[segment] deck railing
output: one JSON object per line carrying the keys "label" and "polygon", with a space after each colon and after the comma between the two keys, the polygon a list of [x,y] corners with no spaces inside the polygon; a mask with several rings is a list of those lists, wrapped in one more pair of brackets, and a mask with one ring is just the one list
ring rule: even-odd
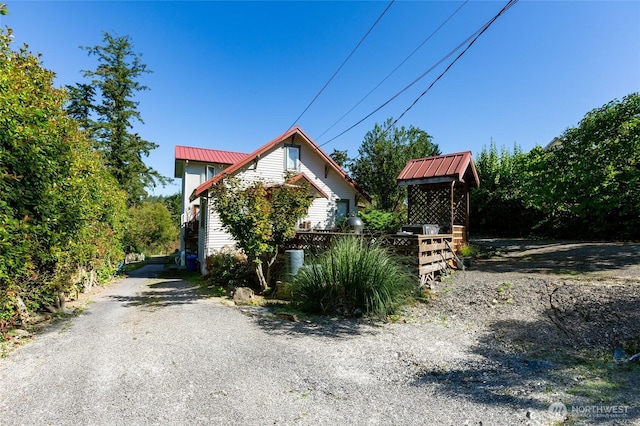
{"label": "deck railing", "polygon": [[[466,241],[464,227],[460,229],[454,229],[454,234],[421,235],[404,233],[393,234],[371,233],[365,232],[359,236],[365,239],[378,242],[387,247],[393,252],[406,258],[407,264],[415,267],[423,283],[427,280],[433,279],[435,274],[441,273],[451,266],[455,249]],[[314,253],[319,253],[329,248],[334,239],[346,236],[354,236],[354,233],[346,233],[323,230],[321,231],[303,231],[296,233],[295,237],[288,242],[284,249],[302,249]]]}

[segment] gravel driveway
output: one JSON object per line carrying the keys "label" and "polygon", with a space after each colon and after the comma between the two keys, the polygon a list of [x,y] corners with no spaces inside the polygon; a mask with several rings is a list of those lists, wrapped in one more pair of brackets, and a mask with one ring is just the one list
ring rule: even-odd
{"label": "gravel driveway", "polygon": [[293,322],[271,316],[264,308],[226,306],[214,298],[205,297],[190,283],[176,279],[157,278],[161,265],[149,265],[103,291],[82,315],[57,323],[0,361],[0,425],[62,425],[201,424],[214,425],[465,425],[491,425],[548,424],[557,419],[548,409],[555,396],[547,391],[554,383],[543,373],[554,365],[501,350],[498,346],[484,344],[494,339],[486,327],[426,315],[397,323],[370,323],[365,321],[317,318]]}

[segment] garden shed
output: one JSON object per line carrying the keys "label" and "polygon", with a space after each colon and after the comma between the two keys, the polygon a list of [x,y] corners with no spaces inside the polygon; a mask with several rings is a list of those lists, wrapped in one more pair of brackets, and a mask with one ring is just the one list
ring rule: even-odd
{"label": "garden shed", "polygon": [[470,189],[479,186],[479,180],[476,168],[470,151],[409,160],[397,178],[398,185],[408,186],[408,224],[415,225],[433,224],[440,226],[440,233],[453,234],[455,246],[468,241],[469,217],[470,204],[469,199]]}

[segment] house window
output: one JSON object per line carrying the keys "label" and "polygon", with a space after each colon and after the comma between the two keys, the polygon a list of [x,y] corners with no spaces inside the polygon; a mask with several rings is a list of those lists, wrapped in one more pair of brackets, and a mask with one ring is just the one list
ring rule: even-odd
{"label": "house window", "polygon": [[207,166],[206,169],[206,180],[208,180],[212,178],[217,174],[219,173],[219,169],[217,167],[213,166]]}
{"label": "house window", "polygon": [[300,145],[285,145],[285,171],[300,171]]}
{"label": "house window", "polygon": [[205,229],[206,227],[207,202],[205,198],[201,198],[202,202],[202,209],[199,209],[198,211],[200,226],[200,228]]}
{"label": "house window", "polygon": [[337,200],[336,203],[336,219],[338,222],[349,217],[349,200]]}

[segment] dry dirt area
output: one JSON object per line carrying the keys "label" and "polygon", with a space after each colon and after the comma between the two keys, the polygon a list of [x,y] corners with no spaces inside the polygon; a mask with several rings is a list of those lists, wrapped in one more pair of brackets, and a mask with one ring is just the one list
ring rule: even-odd
{"label": "dry dirt area", "polygon": [[[458,271],[433,285],[431,292],[432,302],[407,312],[408,318],[422,318],[456,327],[485,330],[485,334],[475,350],[502,365],[502,370],[493,372],[499,374],[507,370],[534,381],[540,378],[546,385],[542,391],[550,394],[550,398],[587,404],[618,404],[628,406],[640,414],[640,400],[636,392],[640,385],[640,365],[626,362],[631,355],[640,352],[640,243],[573,242],[479,239],[474,242],[488,257],[474,260],[472,267],[465,271]],[[510,365],[506,361],[516,353],[525,365]],[[457,381],[454,373],[449,380]]]}
{"label": "dry dirt area", "polygon": [[624,243],[581,243],[486,239],[474,241],[490,258],[476,259],[469,270],[457,273],[436,286],[436,301],[433,306],[441,315],[454,314],[461,320],[489,326],[506,341],[520,342],[524,345],[560,346],[577,351],[612,351],[617,347],[640,351],[640,244]]}

